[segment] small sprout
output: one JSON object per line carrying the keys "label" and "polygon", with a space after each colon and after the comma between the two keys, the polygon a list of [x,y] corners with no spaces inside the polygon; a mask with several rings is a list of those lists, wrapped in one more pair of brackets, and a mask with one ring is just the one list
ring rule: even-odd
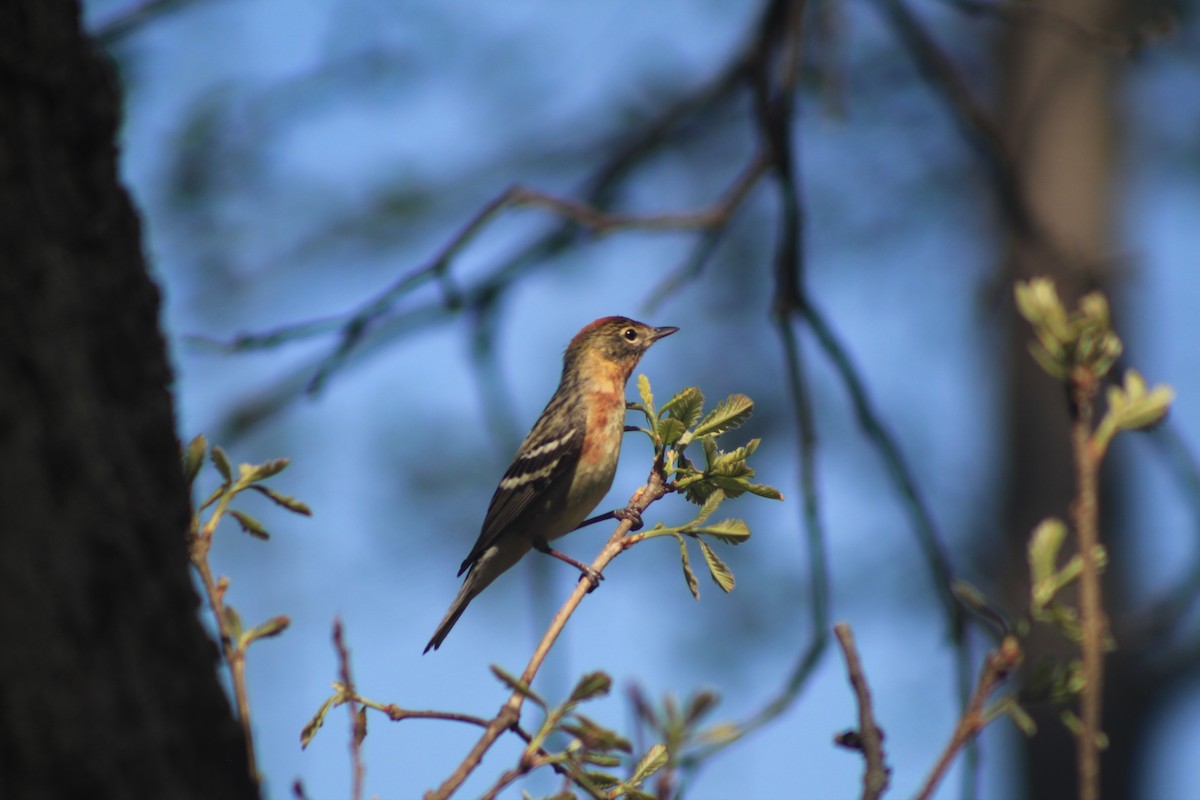
{"label": "small sprout", "polygon": [[302,749],[306,748],[313,738],[318,730],[322,727],[326,715],[339,701],[341,697],[340,692],[327,698],[323,703],[314,716],[303,728],[300,735]]}
{"label": "small sprout", "polygon": [[197,435],[186,447],[183,457],[183,469],[186,483],[190,487],[202,467],[204,458],[207,448],[207,443],[203,435]]}
{"label": "small sprout", "polygon": [[260,639],[277,636],[284,632],[290,624],[290,619],[285,615],[279,615],[245,632],[240,638],[239,646],[244,647]]}
{"label": "small sprout", "polygon": [[224,479],[226,483],[232,482],[232,472],[229,460],[225,452],[220,446],[214,445],[211,449],[211,456],[214,464]]}
{"label": "small sprout", "polygon": [[269,539],[269,534],[258,520],[251,516],[239,510],[230,510],[231,515],[235,518],[246,533],[256,538],[267,540]]}
{"label": "small sprout", "polygon": [[648,778],[667,764],[669,756],[667,749],[662,743],[653,745],[636,767],[633,774],[628,783],[635,787],[639,786]]}
{"label": "small sprout", "polygon": [[1154,426],[1165,417],[1174,398],[1174,392],[1169,386],[1161,385],[1149,391],[1143,377],[1135,370],[1126,370],[1123,387],[1111,386],[1107,393],[1108,405],[1108,414],[1112,416],[1115,427],[1122,430],[1139,430]]}
{"label": "small sprout", "polygon": [[571,705],[606,695],[611,691],[612,680],[608,675],[602,672],[593,672],[583,676],[572,691],[568,701]]}
{"label": "small sprout", "polygon": [[649,380],[644,374],[639,374],[637,383],[642,406],[645,414],[653,426],[657,418],[653,397]]}
{"label": "small sprout", "polygon": [[311,516],[312,512],[309,506],[296,498],[283,494],[260,484],[254,484],[250,488],[264,495],[280,506],[295,513],[307,516]]}
{"label": "small sprout", "polygon": [[516,677],[511,675],[500,667],[496,665],[490,665],[491,672],[513,691],[532,701],[542,708],[548,707],[544,700],[533,691],[527,684]]}

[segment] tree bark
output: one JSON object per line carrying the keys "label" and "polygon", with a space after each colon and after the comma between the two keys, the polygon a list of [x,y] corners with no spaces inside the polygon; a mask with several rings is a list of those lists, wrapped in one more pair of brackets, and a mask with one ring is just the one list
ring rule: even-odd
{"label": "tree bark", "polygon": [[121,103],[112,70],[81,33],[78,8],[74,0],[6,0],[0,6],[0,796],[7,798],[250,798],[258,792],[245,767],[241,736],[215,674],[216,650],[199,624],[183,539],[189,511],[179,463],[164,341],[158,327],[159,299],[140,250],[138,218],[118,180],[115,145]]}

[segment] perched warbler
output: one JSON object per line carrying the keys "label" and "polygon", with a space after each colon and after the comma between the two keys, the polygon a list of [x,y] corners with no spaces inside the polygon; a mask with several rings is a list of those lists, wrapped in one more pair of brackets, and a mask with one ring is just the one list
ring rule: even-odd
{"label": "perched warbler", "polygon": [[548,542],[577,528],[608,492],[614,477],[624,432],[626,383],[643,354],[653,343],[679,330],[675,327],[654,327],[623,317],[611,316],[589,323],[572,339],[565,352],[559,386],[520,447],[492,497],[477,541],[457,573],[468,572],[457,595],[424,651],[438,648],[473,598],[534,547],[571,563],[595,581],[591,568],[550,548]]}

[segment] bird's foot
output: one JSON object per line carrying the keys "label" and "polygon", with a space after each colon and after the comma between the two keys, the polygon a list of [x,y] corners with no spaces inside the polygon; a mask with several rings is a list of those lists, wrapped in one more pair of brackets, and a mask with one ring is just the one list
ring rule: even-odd
{"label": "bird's foot", "polygon": [[581,572],[580,581],[585,579],[590,582],[589,593],[595,590],[604,578],[603,574],[588,565],[564,553],[553,549],[545,542],[534,542],[535,549],[559,559],[573,566]]}
{"label": "bird's foot", "polygon": [[640,530],[644,525],[640,511],[631,506],[615,510],[612,515],[618,520],[630,522],[630,531],[633,532]]}

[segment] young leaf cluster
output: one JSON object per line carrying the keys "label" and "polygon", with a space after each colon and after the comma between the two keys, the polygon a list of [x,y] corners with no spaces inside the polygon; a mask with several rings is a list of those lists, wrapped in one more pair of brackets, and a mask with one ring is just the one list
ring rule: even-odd
{"label": "young leaf cluster", "polygon": [[[278,505],[292,512],[308,516],[312,513],[307,505],[293,497],[281,493],[267,486],[262,482],[284,471],[290,461],[278,458],[258,465],[241,464],[236,476],[223,449],[215,445],[209,450],[204,436],[198,436],[189,443],[183,454],[183,469],[190,490],[201,469],[207,451],[213,464],[222,477],[222,482],[195,511],[192,517],[188,538],[190,560],[206,579],[206,585],[212,581],[207,559],[215,530],[227,513],[235,519],[244,532],[258,539],[267,540],[269,535],[262,523],[245,512],[229,507],[236,495],[246,491],[255,491],[269,498]],[[222,637],[236,653],[242,653],[255,641],[281,634],[289,624],[289,619],[281,614],[251,628],[246,628],[235,608],[223,601],[229,579],[222,578],[214,584],[213,605]],[[211,508],[208,519],[202,523],[203,512]]]}
{"label": "young leaf cluster", "polygon": [[633,709],[638,723],[652,737],[664,743],[669,756],[659,781],[658,796],[676,796],[672,791],[672,776],[679,770],[695,764],[702,752],[710,748],[723,746],[739,738],[743,732],[736,723],[722,722],[709,725],[704,724],[721,700],[714,691],[702,691],[694,693],[681,705],[673,694],[667,694],[656,707],[636,687],[632,694]]}
{"label": "young leaf cluster", "polygon": [[[718,438],[742,425],[753,413],[753,401],[744,395],[735,394],[718,403],[708,414],[704,413],[704,397],[698,388],[688,387],[673,396],[661,409],[657,409],[648,379],[639,374],[638,385],[641,402],[630,407],[643,413],[648,427],[638,429],[648,435],[655,447],[656,459],[667,475],[670,489],[681,493],[701,508],[690,522],[679,526],[666,526],[661,523],[638,537],[675,536],[680,546],[682,568],[686,583],[694,597],[699,598],[699,582],[692,568],[687,544],[688,538],[696,542],[713,581],[724,591],[731,591],[736,583],[733,573],[718,556],[707,539],[735,545],[748,539],[751,531],[743,520],[734,518],[713,522],[708,521],[722,502],[748,492],[766,498],[781,500],[783,495],[770,486],[754,483],[755,471],[747,462],[760,445],[760,439],[754,439],[727,452],[718,447]],[[687,456],[686,447],[698,441],[703,451],[705,465],[701,468]]]}
{"label": "young leaf cluster", "polygon": [[[1053,282],[1044,277],[1015,285],[1015,294],[1018,310],[1033,326],[1035,341],[1030,344],[1031,354],[1049,374],[1063,382],[1097,387],[1123,351],[1123,345],[1111,326],[1107,301],[1101,293],[1094,292],[1082,298],[1077,312],[1068,313],[1058,297]],[[1173,389],[1164,385],[1149,388],[1144,379],[1135,369],[1125,371],[1122,384],[1111,386],[1106,393],[1107,411],[1090,439],[1097,458],[1102,458],[1113,436],[1121,430],[1139,430],[1154,426],[1166,416],[1173,398]]]}
{"label": "young leaf cluster", "polygon": [[[1061,548],[1067,538],[1067,526],[1059,519],[1049,518],[1038,525],[1030,539],[1027,550],[1031,581],[1030,617],[1033,621],[1049,623],[1057,627],[1064,636],[1077,643],[1083,639],[1077,612],[1071,607],[1056,601],[1055,597],[1066,587],[1079,578],[1083,567],[1082,555],[1076,554],[1060,568],[1058,564]],[[1102,571],[1107,563],[1107,554],[1103,546],[1097,545],[1094,551],[1094,559]]]}
{"label": "young leaf cluster", "polygon": [[1106,299],[1097,291],[1081,298],[1078,310],[1068,313],[1059,298],[1053,282],[1047,278],[1036,278],[1026,282],[1019,282],[1014,289],[1018,311],[1033,325],[1035,340],[1030,346],[1030,353],[1043,369],[1058,380],[1075,382],[1104,377],[1122,352],[1122,343],[1111,327],[1109,309]]}
{"label": "young leaf cluster", "polygon": [[[520,759],[523,773],[542,766],[556,766],[571,778],[575,785],[592,796],[607,799],[654,800],[654,796],[642,790],[643,783],[668,762],[668,750],[661,744],[653,745],[633,766],[630,776],[624,779],[605,770],[619,766],[623,760],[622,754],[632,754],[632,747],[628,741],[615,732],[600,725],[577,709],[583,703],[607,695],[611,688],[611,677],[601,672],[589,673],[580,678],[566,700],[557,706],[550,705],[522,681],[493,664],[492,671],[511,690],[519,693],[543,710],[544,718],[537,731],[532,734]],[[555,734],[565,735],[569,741],[560,752],[547,752],[546,745]],[[570,792],[560,792],[555,798],[574,797]]]}
{"label": "young leaf cluster", "polygon": [[[229,671],[239,721],[244,729],[249,770],[253,776],[257,774],[244,671],[247,649],[256,641],[281,634],[291,624],[287,616],[279,615],[247,629],[236,609],[224,601],[230,581],[225,577],[215,580],[208,559],[215,530],[227,513],[232,516],[247,534],[265,541],[269,534],[258,520],[242,511],[229,508],[233,499],[242,492],[251,490],[262,494],[280,506],[295,513],[311,516],[309,508],[300,501],[266,486],[263,482],[283,471],[289,463],[287,459],[277,459],[259,465],[241,464],[235,477],[228,457],[218,445],[209,448],[204,436],[197,436],[187,445],[182,455],[182,470],[190,493],[208,454],[222,479],[221,483],[200,506],[193,511],[186,536],[190,561],[199,574],[221,638],[221,651]],[[201,519],[207,509],[211,509],[207,520]]]}

